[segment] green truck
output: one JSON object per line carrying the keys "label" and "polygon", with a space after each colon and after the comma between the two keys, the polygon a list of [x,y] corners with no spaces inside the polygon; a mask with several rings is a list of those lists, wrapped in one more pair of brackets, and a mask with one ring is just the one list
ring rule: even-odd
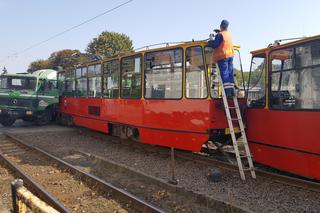
{"label": "green truck", "polygon": [[49,69],[45,69],[43,70],[39,70],[32,73],[4,74],[0,75],[0,123],[4,126],[12,126],[17,119],[21,119],[25,121],[33,121],[40,126],[49,123],[55,116],[58,105],[58,98],[59,94],[57,88],[57,71]]}

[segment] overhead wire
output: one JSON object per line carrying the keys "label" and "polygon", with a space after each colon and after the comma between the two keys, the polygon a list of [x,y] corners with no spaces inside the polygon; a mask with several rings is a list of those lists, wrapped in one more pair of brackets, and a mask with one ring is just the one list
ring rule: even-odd
{"label": "overhead wire", "polygon": [[5,57],[0,61],[2,62],[12,57],[16,57],[21,54],[30,50],[43,44],[60,36],[75,29],[92,21],[113,11],[130,3],[134,1],[135,0],[129,0],[116,6],[95,16],[80,23],[69,28],[46,39],[42,41],[36,43],[20,51]]}

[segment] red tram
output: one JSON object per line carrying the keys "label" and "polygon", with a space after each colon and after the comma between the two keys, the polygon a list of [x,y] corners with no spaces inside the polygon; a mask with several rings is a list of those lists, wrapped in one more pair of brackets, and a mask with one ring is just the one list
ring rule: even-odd
{"label": "red tram", "polygon": [[[58,73],[58,84],[63,93],[60,99],[60,116],[62,123],[70,123],[124,138],[130,138],[144,143],[164,146],[193,151],[199,151],[204,144],[211,140],[223,143],[230,140],[229,130],[225,115],[222,101],[219,97],[219,86],[214,74],[215,66],[212,60],[212,49],[204,42],[187,42],[177,45],[131,53],[84,65],[73,70]],[[271,45],[270,47],[252,52],[252,59],[247,94],[247,107],[245,116],[249,145],[255,161],[284,171],[319,180],[320,176],[320,143],[317,132],[320,128],[320,35],[281,45]],[[245,99],[241,98],[240,102],[243,106]]]}
{"label": "red tram", "polygon": [[[203,144],[211,140],[223,142],[229,139],[228,125],[225,116],[222,100],[217,98],[219,93],[219,88],[213,73],[215,66],[212,60],[212,49],[207,46],[207,42],[187,42],[172,46],[168,45],[165,47],[131,53],[101,61],[91,63],[66,72],[59,72],[58,77],[59,87],[64,90],[63,95],[60,99],[59,109],[62,123],[70,123],[124,138],[129,138],[149,144],[153,144],[187,150],[199,151]],[[243,98],[241,103],[245,103]]]}
{"label": "red tram", "polygon": [[247,134],[251,151],[255,161],[276,168],[303,176],[320,180],[320,141],[318,133],[320,129],[320,36],[315,36],[288,43],[281,45],[277,44],[270,47],[252,52],[252,58],[250,78],[248,93],[248,108],[246,112]]}

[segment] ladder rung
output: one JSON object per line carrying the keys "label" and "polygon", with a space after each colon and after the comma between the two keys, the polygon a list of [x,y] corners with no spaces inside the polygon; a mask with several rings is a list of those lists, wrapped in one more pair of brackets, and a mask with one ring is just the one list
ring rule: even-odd
{"label": "ladder rung", "polygon": [[246,171],[253,171],[255,169],[251,168],[246,168],[242,170]]}
{"label": "ladder rung", "polygon": [[240,120],[242,119],[236,118],[231,118],[231,120]]}

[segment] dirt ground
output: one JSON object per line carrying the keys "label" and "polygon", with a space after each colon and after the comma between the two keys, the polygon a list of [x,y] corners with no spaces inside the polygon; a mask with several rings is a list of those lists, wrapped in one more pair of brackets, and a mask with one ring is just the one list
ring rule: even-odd
{"label": "dirt ground", "polygon": [[14,178],[5,168],[0,165],[0,212],[3,213],[9,213],[11,208],[12,208],[11,191],[11,185],[10,185]]}

